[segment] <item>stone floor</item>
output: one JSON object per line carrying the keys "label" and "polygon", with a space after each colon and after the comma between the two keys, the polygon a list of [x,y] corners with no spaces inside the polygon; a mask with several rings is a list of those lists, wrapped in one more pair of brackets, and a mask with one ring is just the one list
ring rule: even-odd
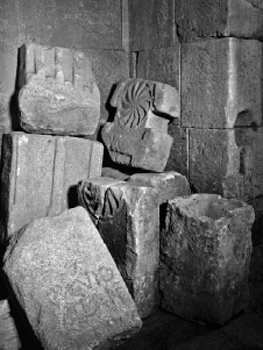
{"label": "stone floor", "polygon": [[[254,350],[263,349],[263,245],[254,248],[251,262],[250,277],[250,304],[243,312],[231,320],[224,327],[206,327],[184,320],[160,310],[150,317],[145,320],[141,331],[121,345],[115,350]],[[24,350],[39,349],[39,348],[27,332],[18,315],[13,311],[13,318],[5,312],[8,307],[6,303],[2,303],[2,312],[0,306],[0,350],[16,350],[20,349]],[[4,294],[0,292],[0,300],[4,298]],[[20,337],[18,337],[16,329],[18,329]],[[18,343],[22,343],[21,347]],[[15,328],[14,319],[16,323]]]}

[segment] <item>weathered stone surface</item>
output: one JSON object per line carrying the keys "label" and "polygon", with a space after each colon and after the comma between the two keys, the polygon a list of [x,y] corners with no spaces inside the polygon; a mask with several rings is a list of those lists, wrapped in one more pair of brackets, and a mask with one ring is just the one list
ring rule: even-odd
{"label": "weathered stone surface", "polygon": [[[157,197],[157,191],[153,188],[122,183],[112,179],[107,179],[100,178],[88,181],[81,186],[81,199],[80,203],[97,219],[97,227],[115,262],[135,301],[139,315],[145,317],[152,313],[157,304],[157,270],[159,258],[159,207]],[[87,196],[86,194],[92,187],[92,191]]]}
{"label": "weathered stone surface", "polygon": [[126,182],[107,177],[97,177],[95,178],[91,178],[83,180],[78,186],[78,200],[79,204],[85,208],[88,212],[94,224],[97,225],[100,218],[104,216],[105,206],[105,198],[107,189],[114,185],[123,184]]}
{"label": "weathered stone surface", "polygon": [[184,41],[195,41],[203,37],[220,37],[224,36],[246,38],[263,38],[263,6],[261,0],[177,0],[175,3],[175,20],[177,25],[177,29],[180,39]]}
{"label": "weathered stone surface", "polygon": [[134,0],[129,2],[130,28],[129,26],[130,40],[130,51],[139,51],[147,49],[171,46],[178,41],[174,27],[174,15],[173,0],[167,0],[160,1],[154,0]]}
{"label": "weathered stone surface", "polygon": [[161,236],[161,261],[159,279],[160,277],[161,306],[166,310],[193,321],[223,325],[234,315],[241,311],[248,303],[248,282],[249,264],[252,245],[251,240],[251,227],[254,220],[254,211],[252,207],[238,200],[227,200],[217,195],[201,194],[196,194],[191,196],[180,197],[168,202],[167,214],[165,222],[165,228]]}
{"label": "weathered stone surface", "polygon": [[11,315],[10,313],[10,309],[7,298],[3,300],[0,300],[0,349],[3,350],[17,350],[21,349],[21,345],[17,330],[15,324],[14,320]]}
{"label": "weathered stone surface", "polygon": [[263,194],[263,155],[262,146],[263,128],[235,128],[226,130],[200,129],[190,129],[189,176],[189,182],[193,185],[197,192],[210,193],[217,193],[229,198],[238,198],[246,201],[257,197]]}
{"label": "weathered stone surface", "polygon": [[[158,49],[152,49],[138,52],[137,62],[136,69],[137,74],[137,78],[146,79],[157,81],[170,85],[174,87],[179,91],[179,81],[180,59],[180,47],[179,43],[174,46]],[[180,97],[175,96],[176,99]]]}
{"label": "weathered stone surface", "polygon": [[108,167],[103,167],[102,170],[102,175],[103,177],[107,177],[124,181],[128,179],[129,179],[130,175],[126,173],[121,172],[120,170]]}
{"label": "weathered stone surface", "polygon": [[115,49],[117,50],[122,48],[121,22],[121,0],[110,0],[106,4],[104,0],[87,0],[83,1],[75,0],[57,0],[45,3],[41,0],[25,0],[22,2],[15,0],[1,0],[0,27],[0,41],[7,41],[22,44],[26,42],[37,42],[46,45],[79,48]]}
{"label": "weathered stone surface", "polygon": [[123,79],[119,83],[111,100],[111,105],[117,108],[115,118],[113,123],[106,123],[102,130],[102,138],[109,152],[110,157],[114,162],[153,171],[162,172],[166,164],[172,143],[172,139],[167,133],[169,119],[179,117],[179,105],[174,98],[178,93],[175,88],[165,84],[139,79]]}
{"label": "weathered stone surface", "polygon": [[3,136],[3,168],[1,178],[1,204],[2,220],[6,235],[10,236],[16,231],[28,223],[37,218],[48,216],[57,215],[66,209],[77,205],[77,192],[76,188],[79,181],[89,177],[100,176],[103,152],[103,145],[97,142],[73,137],[57,137],[45,135],[32,135],[19,132],[15,132]]}
{"label": "weathered stone surface", "polygon": [[19,95],[19,105],[21,112],[20,120],[21,126],[26,130],[31,132],[64,135],[90,135],[94,133],[98,125],[100,109],[100,93],[93,76],[91,63],[83,52],[75,51],[69,49],[57,47],[53,48],[36,45],[31,43],[22,47],[20,67],[21,67],[19,86],[22,86]]}
{"label": "weathered stone surface", "polygon": [[156,189],[158,193],[158,201],[160,204],[179,196],[183,196],[188,195],[191,193],[189,184],[185,176],[181,174],[174,171],[168,171],[170,172],[158,173],[138,173],[131,176],[127,182],[129,184],[140,186],[148,186],[152,187]]}
{"label": "weathered stone surface", "polygon": [[189,133],[189,129],[185,128],[181,128],[177,120],[175,120],[169,124],[168,129],[168,134],[173,138],[173,142],[171,148],[170,154],[164,171],[176,171],[182,174],[187,177],[189,172],[189,137],[190,139]]}
{"label": "weathered stone surface", "polygon": [[233,38],[224,38],[222,39],[210,39],[202,42],[190,43],[182,45],[182,126],[186,127],[207,128],[232,128],[235,126],[249,126],[252,124],[260,125],[262,119],[261,114],[261,83],[262,61],[262,43],[255,40],[245,40]]}
{"label": "weathered stone surface", "polygon": [[111,116],[112,109],[109,103],[109,99],[112,94],[113,89],[116,84],[123,78],[129,78],[129,70],[128,63],[129,61],[127,53],[123,51],[101,50],[93,50],[85,50],[83,51],[91,61],[95,79],[100,91],[101,98],[100,121],[102,123],[108,120],[110,114]]}
{"label": "weathered stone surface", "polygon": [[5,256],[4,270],[17,299],[25,313],[31,326],[42,345],[46,350],[63,349],[108,349],[123,338],[128,337],[140,328],[141,322],[132,299],[119,273],[113,260],[89,216],[83,208],[79,207],[66,211],[54,218],[44,218],[36,220],[17,233],[12,240]]}

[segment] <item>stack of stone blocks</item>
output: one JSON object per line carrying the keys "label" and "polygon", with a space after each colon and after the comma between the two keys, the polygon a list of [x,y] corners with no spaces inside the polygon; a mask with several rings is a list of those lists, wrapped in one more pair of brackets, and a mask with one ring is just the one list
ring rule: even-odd
{"label": "stack of stone blocks", "polygon": [[262,216],[263,175],[262,122],[262,69],[263,7],[261,1],[253,0],[225,0],[221,1],[185,0],[167,0],[157,3],[152,0],[143,1],[137,0],[129,2],[130,18],[130,49],[132,53],[133,77],[155,80],[171,85],[178,90],[180,97],[180,122],[175,121],[169,125],[169,133],[174,139],[171,153],[165,170],[175,170],[185,175],[188,179],[194,192],[216,193],[228,198],[238,198],[252,204],[256,212],[256,220],[252,233],[260,236]]}

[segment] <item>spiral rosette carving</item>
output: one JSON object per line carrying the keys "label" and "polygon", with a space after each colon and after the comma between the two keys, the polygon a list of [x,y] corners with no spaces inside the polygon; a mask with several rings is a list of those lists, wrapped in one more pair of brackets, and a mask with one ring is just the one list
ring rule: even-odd
{"label": "spiral rosette carving", "polygon": [[122,99],[119,111],[119,121],[121,126],[127,129],[132,129],[139,128],[146,121],[147,113],[151,106],[152,102],[152,91],[151,87],[148,82],[138,80],[134,83],[129,85]]}

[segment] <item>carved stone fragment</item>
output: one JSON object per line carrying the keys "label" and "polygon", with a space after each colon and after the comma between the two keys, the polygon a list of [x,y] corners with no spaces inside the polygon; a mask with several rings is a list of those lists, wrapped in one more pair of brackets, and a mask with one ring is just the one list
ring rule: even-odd
{"label": "carved stone fragment", "polygon": [[232,38],[225,38],[221,39],[213,39],[192,43],[182,44],[182,127],[205,128],[232,128],[240,126],[260,125],[262,120],[261,93],[262,51],[262,43],[256,40],[248,40]]}
{"label": "carved stone fragment", "polygon": [[185,176],[184,176],[179,173],[172,171],[161,173],[139,173],[132,175],[129,179],[127,183],[132,185],[143,186],[147,186],[152,187],[156,189],[158,193],[158,203],[161,204],[176,197],[181,196],[189,195],[191,193],[189,184]]}
{"label": "carved stone fragment", "polygon": [[64,48],[56,47],[51,48],[32,44],[22,46],[21,53],[19,84],[21,88],[19,95],[19,106],[21,111],[20,122],[22,128],[30,132],[64,135],[90,135],[94,133],[98,125],[100,112],[100,93],[94,80],[91,63],[84,53]]}
{"label": "carved stone fragment", "polygon": [[116,115],[113,123],[106,123],[102,130],[102,138],[109,152],[110,156],[114,162],[148,170],[160,172],[164,169],[168,158],[172,142],[172,138],[167,133],[168,124],[170,119],[179,117],[179,106],[175,97],[179,94],[176,89],[166,84],[139,79],[124,79],[119,83],[111,100],[111,104],[117,109]]}
{"label": "carved stone fragment", "polygon": [[2,199],[1,204],[2,222],[4,227],[5,235],[9,237],[16,231],[33,220],[41,217],[57,215],[66,209],[77,205],[77,186],[78,182],[86,178],[101,175],[101,170],[103,151],[103,146],[98,142],[79,138],[69,137],[57,137],[46,135],[25,134],[21,132],[16,132],[3,136],[3,168],[1,176],[1,183]]}
{"label": "carved stone fragment", "polygon": [[263,6],[261,0],[177,0],[175,3],[175,22],[176,20],[178,34],[182,41],[195,41],[203,37],[220,37],[224,36],[233,37],[263,39]]}
{"label": "carved stone fragment", "polygon": [[[149,315],[154,311],[157,304],[157,270],[159,258],[159,212],[158,197],[156,189],[149,187],[139,186],[105,178],[100,178],[96,179],[91,179],[83,183],[79,188],[80,204],[84,206],[95,218],[99,232],[107,246],[129,290],[135,301],[140,316],[145,317]],[[88,199],[85,198],[85,191],[90,190]]]}
{"label": "carved stone fragment", "polygon": [[63,349],[68,350],[91,349],[109,349],[130,336],[140,329],[141,321],[138,315],[133,301],[121,277],[111,256],[86,211],[80,207],[65,211],[60,215],[53,218],[44,218],[36,220],[14,235],[6,252],[4,269],[15,295],[38,339],[46,350]]}
{"label": "carved stone fragment", "polygon": [[201,194],[196,194],[191,196],[180,197],[168,202],[168,207],[164,230],[161,236],[160,288],[161,296],[161,305],[166,310],[189,320],[211,324],[223,325],[248,305],[248,279],[250,255],[252,250],[251,229],[255,217],[253,207],[235,199],[227,200],[217,195]]}

